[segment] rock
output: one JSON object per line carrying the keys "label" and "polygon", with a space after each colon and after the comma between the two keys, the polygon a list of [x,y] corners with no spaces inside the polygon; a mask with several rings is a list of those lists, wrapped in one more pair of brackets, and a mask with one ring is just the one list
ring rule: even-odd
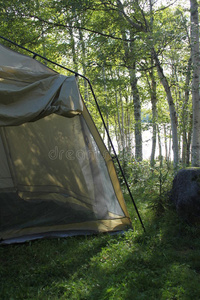
{"label": "rock", "polygon": [[173,183],[171,194],[171,199],[175,205],[178,213],[185,221],[192,225],[200,224],[200,168],[187,168],[179,171],[175,177]]}

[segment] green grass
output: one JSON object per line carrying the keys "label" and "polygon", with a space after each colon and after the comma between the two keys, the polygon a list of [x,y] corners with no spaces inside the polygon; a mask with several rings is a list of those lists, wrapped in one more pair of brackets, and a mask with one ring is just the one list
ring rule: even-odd
{"label": "green grass", "polygon": [[147,231],[144,232],[137,218],[132,205],[127,195],[127,203],[133,222],[134,229],[127,232],[123,235],[113,235],[103,234],[96,236],[87,236],[35,241],[22,244],[4,246],[0,247],[0,299],[35,299],[39,300],[52,299],[116,299],[140,299],[200,299],[200,229],[189,227],[180,220],[173,209],[168,205],[160,215],[150,208],[151,198],[146,197],[147,191],[143,190],[143,195],[136,186],[133,191]]}

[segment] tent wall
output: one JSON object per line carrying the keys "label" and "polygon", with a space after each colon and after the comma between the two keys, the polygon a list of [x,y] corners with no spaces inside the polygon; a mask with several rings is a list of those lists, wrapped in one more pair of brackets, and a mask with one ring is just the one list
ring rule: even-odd
{"label": "tent wall", "polygon": [[[119,184],[107,151],[87,111],[85,110],[84,114],[73,118],[67,118],[53,114],[37,121],[16,126],[9,126],[2,129],[2,137],[9,153],[7,157],[11,166],[15,192],[0,192],[0,213],[1,227],[0,236],[2,240],[14,239],[35,235],[42,237],[60,232],[67,234],[72,231],[81,234],[92,232],[102,232],[124,230],[131,226],[129,217],[119,188]],[[97,140],[92,136],[91,129],[96,136]]]}

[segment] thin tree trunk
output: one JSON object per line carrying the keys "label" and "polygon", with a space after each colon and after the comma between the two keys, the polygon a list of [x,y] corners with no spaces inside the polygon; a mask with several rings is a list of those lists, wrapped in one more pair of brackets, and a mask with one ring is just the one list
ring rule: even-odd
{"label": "thin tree trunk", "polygon": [[135,127],[135,159],[138,161],[142,161],[143,156],[142,153],[142,137],[141,118],[141,106],[139,94],[137,86],[136,68],[136,64],[134,62],[132,68],[129,67],[130,82],[132,90],[133,100],[134,109]]}
{"label": "thin tree trunk", "polygon": [[114,116],[115,122],[114,127],[116,140],[117,142],[118,149],[118,153],[120,153],[122,151],[121,144],[121,139],[120,134],[118,128],[118,123],[116,115]]}
{"label": "thin tree trunk", "polygon": [[186,159],[186,165],[189,166],[191,159],[191,151],[192,135],[192,126],[193,120],[192,115],[191,113],[189,120],[189,128],[187,138],[187,144]]}
{"label": "thin tree trunk", "polygon": [[[104,87],[104,91],[106,103],[106,107],[108,106],[108,102],[107,91],[106,81],[105,74],[105,68],[103,64],[103,70],[102,68],[103,74],[103,79]],[[107,109],[106,114],[106,124],[108,132],[109,132],[109,114]],[[107,140],[107,144],[109,152],[111,152],[111,146],[108,138]]]}
{"label": "thin tree trunk", "polygon": [[130,120],[130,114],[128,106],[128,97],[126,97],[126,122],[127,122],[126,125],[126,144],[130,155],[132,156],[131,142],[131,138],[130,125],[131,127]]}
{"label": "thin tree trunk", "polygon": [[153,122],[153,126],[152,141],[152,147],[151,152],[150,163],[152,167],[153,167],[155,163],[155,158],[156,146],[156,142],[157,138],[156,140],[157,131],[156,118],[157,112],[156,112],[154,107],[152,106]]}
{"label": "thin tree trunk", "polygon": [[188,109],[189,97],[189,87],[191,76],[191,67],[192,61],[191,56],[190,59],[188,61],[187,72],[185,84],[185,95],[183,104],[180,117],[182,125],[183,131],[182,138],[183,136],[182,151],[182,162],[183,166],[188,165],[188,146],[190,149],[190,143],[189,138],[191,135],[190,119],[190,114]]}
{"label": "thin tree trunk", "polygon": [[[131,29],[130,31],[130,39],[133,40],[129,43],[125,41],[126,39],[126,33],[124,29],[125,28],[121,28],[121,31],[124,41],[125,61],[126,59],[127,63],[128,61],[127,66],[129,72],[131,89],[132,89],[133,101],[134,110],[135,126],[135,159],[139,161],[142,161],[142,137],[141,116],[141,106],[139,94],[137,86],[136,65],[135,57],[134,40],[135,39],[134,32],[133,33]],[[124,13],[124,7],[121,1],[117,0],[117,5],[119,9],[119,16],[124,19],[125,14]],[[134,28],[137,25],[132,23],[132,21],[129,17],[128,19],[130,23],[131,22]]]}
{"label": "thin tree trunk", "polygon": [[172,131],[170,127],[169,141],[169,146],[168,159],[170,162],[171,158],[171,150],[172,146],[171,148],[172,141],[171,135],[172,137]]}
{"label": "thin tree trunk", "polygon": [[151,67],[150,76],[151,80],[150,89],[151,96],[152,114],[153,129],[152,140],[152,146],[150,162],[152,167],[154,166],[155,162],[156,141],[157,129],[157,124],[156,126],[158,114],[157,111],[157,105],[156,88],[156,83],[154,73],[153,64],[153,60],[151,57]]}
{"label": "thin tree trunk", "polygon": [[72,55],[73,61],[75,72],[78,72],[78,66],[76,54],[75,43],[73,31],[72,27],[72,23],[70,19],[69,26],[70,24],[69,29],[70,37],[71,41],[71,45]]}
{"label": "thin tree trunk", "polygon": [[[123,151],[124,147],[124,131],[123,118],[123,114],[122,117],[122,122],[120,116],[120,111],[118,97],[118,92],[115,88],[115,100],[117,111],[117,119],[115,119],[115,122],[118,128],[118,133],[119,139],[118,144],[120,144],[119,150],[121,151],[119,152]],[[113,72],[111,67],[110,71],[111,73],[111,77],[113,80],[114,82]],[[120,102],[122,102],[121,93],[120,94]],[[119,74],[117,74],[118,76],[119,79]]]}
{"label": "thin tree trunk", "polygon": [[168,142],[167,137],[167,133],[166,124],[163,125],[164,135],[165,149],[165,159],[168,164],[168,149],[167,140]]}
{"label": "thin tree trunk", "polygon": [[161,66],[159,59],[155,50],[154,51],[154,59],[156,64],[158,75],[163,86],[165,90],[167,97],[169,107],[171,124],[172,131],[172,135],[173,147],[172,145],[173,151],[173,156],[174,166],[175,168],[178,164],[179,160],[179,152],[178,141],[177,122],[177,118],[176,111],[173,99],[171,92],[171,90],[166,77],[165,77],[163,69]]}
{"label": "thin tree trunk", "polygon": [[161,137],[160,132],[159,125],[157,125],[157,129],[158,139],[159,152],[159,156],[160,166],[164,165],[163,164],[162,150]]}
{"label": "thin tree trunk", "polygon": [[120,151],[122,150],[124,146],[123,139],[123,134],[121,126],[120,114],[118,100],[118,95],[116,90],[115,93],[116,104],[117,110],[117,121],[119,132],[120,139],[120,143],[121,147],[120,146]]}
{"label": "thin tree trunk", "polygon": [[[151,80],[150,89],[151,96],[152,114],[153,129],[152,140],[152,146],[150,162],[152,167],[154,166],[155,162],[156,140],[157,132],[157,119],[158,115],[157,110],[157,105],[156,88],[156,84],[154,72],[154,61],[153,56],[154,52],[153,51],[153,47],[151,47],[151,65],[150,76]],[[150,12],[150,17],[151,15],[150,22],[150,28],[151,36],[152,38],[153,30],[153,24],[154,20],[153,15],[153,5],[152,0],[149,0]]]}
{"label": "thin tree trunk", "polygon": [[[83,36],[82,29],[81,31],[79,27],[79,37],[81,46],[82,58],[81,62],[82,64],[83,71],[83,75],[86,76],[86,51],[85,42]],[[88,83],[85,79],[84,81],[84,99],[87,103],[89,99],[88,94]],[[79,23],[77,19],[77,23],[79,26]]]}
{"label": "thin tree trunk", "polygon": [[199,49],[199,31],[198,8],[198,4],[196,0],[190,0],[191,20],[191,52],[193,68],[192,92],[193,112],[193,127],[192,150],[192,166],[200,166],[200,110],[200,103],[199,105],[200,97],[199,88],[200,78],[199,80],[200,74],[200,61],[199,54],[200,56]]}
{"label": "thin tree trunk", "polygon": [[126,149],[125,137],[124,124],[124,112],[123,101],[121,91],[120,89],[119,93],[120,97],[121,109],[121,133],[122,133],[121,137],[122,141],[123,149]]}

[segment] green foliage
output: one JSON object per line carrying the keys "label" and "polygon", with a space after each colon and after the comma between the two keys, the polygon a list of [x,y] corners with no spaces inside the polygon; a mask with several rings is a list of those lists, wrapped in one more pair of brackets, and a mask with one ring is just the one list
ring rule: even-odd
{"label": "green foliage", "polygon": [[[190,81],[186,83],[188,72],[187,66],[190,52],[188,28],[189,24],[188,13],[180,7],[174,5],[167,8],[161,2],[159,7],[154,6],[151,13],[149,3],[144,1],[122,1],[122,7],[119,1],[93,1],[89,0],[69,1],[41,0],[33,1],[5,0],[0,5],[1,13],[0,20],[0,34],[48,58],[83,74],[91,80],[102,112],[110,131],[111,136],[116,138],[119,150],[126,149],[130,152],[130,140],[133,136],[135,127],[134,102],[134,95],[138,93],[137,98],[141,103],[143,112],[147,109],[151,109],[151,99],[152,89],[149,74],[153,67],[156,71],[155,62],[152,62],[151,51],[153,46],[156,50],[170,87],[177,111],[179,135],[186,136],[189,144],[190,140],[191,122],[192,115]],[[157,116],[156,121],[157,125],[170,124],[170,114],[166,94],[155,71]],[[103,126],[90,94],[86,103],[103,137],[105,133]],[[130,74],[134,71],[135,92],[131,89]],[[82,86],[81,90],[83,97],[88,94],[88,87]],[[62,73],[67,74],[62,70],[48,64],[47,65]],[[185,95],[189,91],[189,100],[185,101]],[[188,117],[183,119],[186,111]],[[15,51],[17,47],[11,46]],[[152,119],[152,111],[149,118]],[[1,41],[8,46],[8,43]]]}
{"label": "green foliage", "polygon": [[[150,167],[150,162],[148,161],[137,162],[127,154],[119,155],[119,156],[124,174],[132,191],[133,197],[140,200],[138,201],[145,202],[148,198],[148,209],[150,209],[158,216],[162,214],[171,207],[169,200],[170,191],[172,187],[172,183],[174,175],[174,168],[167,163],[163,165],[160,164],[160,161],[156,161],[154,167]],[[116,168],[118,172],[121,183],[125,192],[126,188],[125,183],[122,175],[119,171],[119,168],[116,163]]]}

